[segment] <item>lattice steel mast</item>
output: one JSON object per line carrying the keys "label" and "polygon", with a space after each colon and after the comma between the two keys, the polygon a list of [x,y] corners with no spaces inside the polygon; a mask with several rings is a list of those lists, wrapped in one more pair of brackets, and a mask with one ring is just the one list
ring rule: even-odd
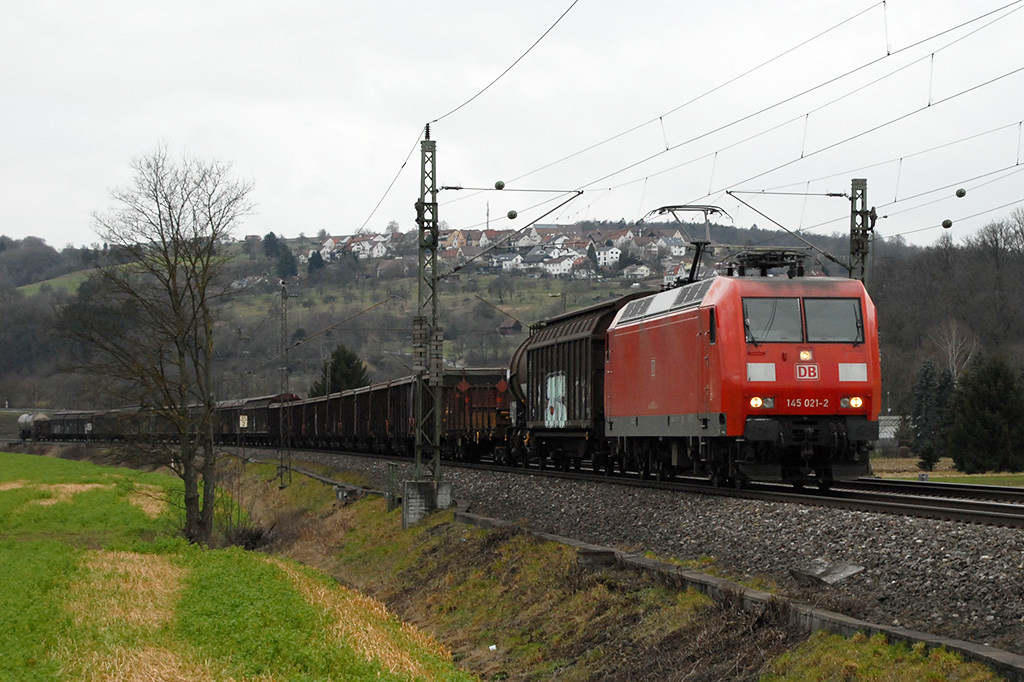
{"label": "lattice steel mast", "polygon": [[850,243],[850,277],[865,282],[866,278],[867,258],[869,251],[870,240],[872,236],[877,216],[874,208],[867,209],[867,180],[854,178],[852,181],[850,198],[851,204]]}
{"label": "lattice steel mast", "polygon": [[[439,326],[438,253],[439,231],[437,213],[436,142],[430,139],[429,123],[425,130],[425,138],[421,143],[421,174],[420,197],[416,204],[418,232],[418,307],[413,329],[414,367],[417,376],[415,402],[415,454],[414,479],[430,478],[440,480],[441,387],[443,364],[443,329]],[[424,471],[424,459],[430,461]]]}

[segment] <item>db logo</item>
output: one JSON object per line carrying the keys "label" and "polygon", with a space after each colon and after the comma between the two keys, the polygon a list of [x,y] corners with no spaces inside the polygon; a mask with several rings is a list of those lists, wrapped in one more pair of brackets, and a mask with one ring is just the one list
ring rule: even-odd
{"label": "db logo", "polygon": [[816,364],[796,364],[796,380],[819,380],[819,366]]}

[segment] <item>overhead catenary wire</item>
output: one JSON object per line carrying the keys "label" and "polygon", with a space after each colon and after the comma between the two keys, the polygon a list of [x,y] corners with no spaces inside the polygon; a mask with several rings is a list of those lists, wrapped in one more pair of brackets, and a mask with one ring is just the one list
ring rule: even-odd
{"label": "overhead catenary wire", "polygon": [[[888,51],[886,55],[870,60],[843,73],[818,83],[795,94],[734,120],[671,146],[668,150],[662,150],[580,186],[584,188],[601,182],[656,158],[664,154],[740,124],[844,79],[897,55],[912,50],[957,30],[997,14],[1015,6],[1019,6],[982,28],[1003,19],[1010,14],[1024,7],[1020,7],[1024,0],[1014,1],[976,17],[940,31],[895,51]],[[519,180],[568,160],[641,128],[683,108],[697,99],[693,99],[656,118],[648,121],[584,149],[512,179]],[[798,46],[803,46],[846,22],[844,21]],[[940,48],[945,49],[974,33],[974,31]],[[755,71],[779,57],[776,57],[741,75],[746,75]],[[732,79],[705,94],[709,94],[736,80]],[[792,52],[794,48],[783,53],[779,56]]]}
{"label": "overhead catenary wire", "polygon": [[[673,146],[669,150],[656,152],[584,184],[580,188],[586,188],[609,179],[666,154],[752,119],[850,76],[891,57],[932,41],[954,31],[986,18],[999,11],[1021,4],[1024,0],[1014,2],[948,29],[939,32],[880,58],[875,59],[822,82],[737,119],[694,136]],[[817,154],[906,118],[907,114],[834,144],[800,156],[786,163],[720,189],[723,191],[793,164],[803,159]],[[709,153],[704,154],[681,165],[686,165],[705,159],[803,119],[805,114],[799,115]],[[948,48],[1004,19],[1011,14],[1024,8],[1019,6],[1005,14],[933,51],[938,52]],[[1016,72],[1014,71],[1001,77],[939,100],[911,113],[918,113],[950,100]],[[874,80],[874,84],[921,61],[926,57],[916,60]],[[811,114],[852,95],[856,90],[810,110]],[[658,175],[681,167],[677,165],[667,170],[648,174]],[[710,188],[706,196],[713,194],[715,190]],[[637,182],[634,180],[616,187]]]}
{"label": "overhead catenary wire", "polygon": [[[612,173],[606,174],[599,178],[578,186],[580,188],[591,188],[608,179],[648,161],[669,151],[673,151],[689,143],[725,129],[739,122],[748,120],[771,109],[793,100],[872,66],[886,59],[909,51],[968,26],[975,24],[980,21],[991,19],[991,23],[995,23],[1004,19],[1012,13],[1022,8],[1021,4],[1024,0],[1015,0],[985,13],[941,30],[911,44],[893,51],[889,44],[888,21],[887,15],[884,20],[886,45],[885,56],[871,60],[845,73],[822,82],[795,95],[780,101],[769,107],[765,108],[736,120],[729,124],[725,125],[681,143],[671,145],[669,150],[645,158],[640,161],[629,164]],[[876,3],[825,31],[772,58],[734,78],[729,80],[701,95],[703,97],[733,82],[737,79],[754,72],[759,68],[823,35],[832,31],[853,19],[875,8],[881,4],[885,13],[885,3]],[[667,112],[662,114],[657,117],[617,135],[582,150],[557,161],[547,164],[535,170],[525,174],[517,176],[514,180],[522,179],[534,173],[590,150],[639,128],[649,124],[653,121],[660,121],[664,126],[664,117],[686,106],[694,100],[690,100]],[[435,120],[436,121],[448,116],[470,103],[486,90],[485,88],[456,108]],[[746,179],[744,183],[771,172],[795,163],[795,160]],[[947,45],[931,50],[930,55],[940,51],[966,38],[968,36],[960,36]],[[659,173],[645,173],[642,179],[630,181],[634,183],[648,180]],[[716,192],[713,184],[709,184],[708,191],[708,197]],[[603,195],[609,193],[612,188],[608,188],[602,194],[598,194],[594,201],[599,201]],[[820,154],[832,147],[827,147],[811,152],[811,154]],[[668,133],[663,131],[661,140],[667,144],[668,140]],[[486,87],[489,88],[497,82],[507,71],[493,81]],[[843,140],[835,144],[841,144],[857,138],[855,136]],[[885,125],[890,125],[902,119],[898,118],[888,121]],[[717,151],[701,157],[702,158],[713,158]],[[588,210],[593,204],[592,201],[580,210]],[[736,187],[741,183],[732,183],[725,187]],[[972,91],[968,89],[957,94],[963,95]],[[981,27],[967,35],[972,35],[985,27]],[[872,130],[862,132],[857,136],[869,134]],[[1013,74],[1004,74],[1002,78]],[[564,12],[558,21],[565,16]],[[517,59],[513,66],[520,62]],[[981,88],[985,83],[976,86]],[[806,120],[806,114],[801,116]],[[949,98],[937,102],[941,103]],[[577,3],[573,3],[570,9]],[[937,103],[933,102],[932,107]],[[807,157],[806,153],[802,158]]]}
{"label": "overhead catenary wire", "polygon": [[[662,150],[581,185],[580,188],[590,188],[615,176],[637,167],[669,152],[750,119],[871,66],[891,56],[902,53],[982,20],[995,16],[992,20],[932,51],[929,55],[897,69],[893,73],[897,73],[924,59],[929,59],[930,55],[950,47],[1022,9],[1021,0],[1017,0],[984,14],[933,34],[912,44],[895,51],[889,50],[886,56],[866,63],[839,76],[835,77],[762,109],[672,146],[669,150]],[[938,105],[945,103],[1010,76],[1022,69],[1016,69],[938,100],[933,100],[925,107],[909,112],[832,144],[801,156],[750,177],[742,181],[722,187],[720,191],[743,184],[791,165],[807,157],[817,155]],[[629,181],[607,189],[606,191],[642,181],[646,182],[652,177],[703,160],[717,158],[718,153],[802,119],[806,116],[801,115],[740,141],[662,171],[645,174],[643,178]],[[852,94],[848,94],[812,110],[817,111]],[[716,192],[712,184],[706,196],[710,196]],[[885,75],[872,82],[877,82],[889,76]],[[515,179],[523,179],[527,174]],[[550,164],[541,168],[550,168]],[[999,14],[1009,9],[1005,14]]]}
{"label": "overhead catenary wire", "polygon": [[[660,122],[664,130],[664,117],[671,115],[705,98],[731,84],[765,67],[787,55],[811,43],[884,3],[875,3],[867,8],[763,62],[683,103],[658,116],[555,161],[513,178],[512,181],[518,181],[609,143],[654,123]],[[743,122],[831,83],[833,79],[778,103],[703,134],[674,145],[669,144],[667,135],[663,135],[665,149],[617,171],[579,187],[589,187],[608,178],[654,159],[661,155]],[[839,77],[843,78],[857,71],[856,70]],[[880,60],[873,60],[869,65],[875,63]],[[455,199],[452,203],[463,199]],[[1014,0],[1019,3],[1024,0]]]}
{"label": "overhead catenary wire", "polygon": [[[940,192],[947,192],[952,188],[967,185],[972,190],[999,181],[1024,170],[1024,166],[1017,164],[967,178],[919,193],[911,197],[907,197],[899,201],[877,205],[882,208]],[[950,200],[951,196],[944,196],[938,199],[897,211],[890,211],[883,215],[878,216],[879,221],[893,216],[913,211],[945,201]],[[796,234],[804,234],[816,229],[836,223],[844,222],[849,220],[849,213],[796,230]],[[938,228],[943,226],[937,224],[887,235],[888,239]],[[1011,203],[987,209],[972,215],[958,218],[953,221],[966,220],[1000,210],[1013,205],[1018,202]],[[1000,173],[1005,173],[1005,175],[971,187],[970,183]],[[770,238],[757,243],[758,245],[771,242],[776,238]],[[781,194],[783,193],[765,191],[764,194]],[[728,193],[732,195],[739,193],[734,191]],[[746,192],[760,194],[763,192]]]}
{"label": "overhead catenary wire", "polygon": [[565,17],[577,4],[580,0],[574,0],[569,6],[541,36],[519,57],[506,69],[478,92],[458,106],[447,113],[432,120],[431,123],[436,123],[452,115],[468,105],[483,94],[506,75],[526,57]]}
{"label": "overhead catenary wire", "polygon": [[[447,113],[432,120],[431,123],[436,123],[450,116],[466,106],[484,93],[506,75],[542,41],[561,21],[580,0],[574,0],[571,4],[545,32],[518,58],[507,68],[487,85],[467,100]],[[418,134],[415,142],[390,183],[370,213],[361,225],[360,230],[364,229],[379,209],[388,196],[407,165],[428,128],[424,126]]]}
{"label": "overhead catenary wire", "polygon": [[[664,130],[664,118],[679,111],[752,74],[799,49],[817,40],[884,3],[876,3],[844,20],[782,52],[735,76],[675,107],[655,117],[580,150],[514,178],[514,182],[547,169],[614,141],[654,123],[660,122]],[[671,149],[665,134],[664,139],[667,152]]]}

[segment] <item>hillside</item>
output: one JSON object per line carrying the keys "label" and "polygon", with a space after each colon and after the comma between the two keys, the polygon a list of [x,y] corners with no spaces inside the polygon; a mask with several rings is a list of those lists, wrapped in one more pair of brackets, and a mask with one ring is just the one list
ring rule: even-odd
{"label": "hillside", "polygon": [[[232,295],[219,301],[216,346],[218,363],[217,396],[223,399],[289,391],[304,395],[338,343],[346,345],[366,361],[372,382],[411,374],[411,328],[417,302],[415,234],[389,234],[289,239],[252,236],[229,246]],[[447,363],[452,366],[503,366],[537,320],[637,290],[656,290],[664,283],[664,274],[688,262],[678,237],[682,232],[699,233],[703,226],[598,222],[563,226],[537,226],[515,237],[517,246],[492,247],[510,234],[453,230],[442,232],[444,268],[439,297]],[[882,335],[884,413],[909,413],[921,362],[927,358],[958,373],[968,359],[982,353],[1004,355],[1013,366],[1024,366],[1024,281],[1008,274],[1024,267],[1024,253],[1013,218],[995,223],[958,246],[945,234],[934,247],[921,248],[875,239],[866,283],[877,307]],[[83,353],[59,335],[57,309],[76,305],[88,264],[104,254],[102,250],[52,250],[39,240],[0,240],[0,296],[6,324],[0,327],[0,401],[25,409],[111,407],[110,396],[91,378],[67,373]],[[794,236],[779,231],[711,225],[712,243],[773,248],[801,244]],[[842,255],[848,251],[848,237],[808,237],[824,250]],[[809,257],[806,266],[833,274],[839,268],[827,260]],[[732,252],[720,248],[705,263],[705,268]],[[593,258],[620,260],[593,271]],[[522,258],[513,269],[504,269],[502,258]],[[281,274],[287,283],[288,299],[282,298]],[[572,275],[550,274],[568,266]],[[39,280],[48,273],[58,273],[58,279]],[[282,349],[288,348],[287,374]]]}

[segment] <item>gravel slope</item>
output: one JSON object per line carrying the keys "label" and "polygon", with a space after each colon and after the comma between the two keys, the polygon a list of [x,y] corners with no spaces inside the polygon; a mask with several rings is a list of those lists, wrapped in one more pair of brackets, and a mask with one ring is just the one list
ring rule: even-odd
{"label": "gravel slope", "polygon": [[[582,483],[515,473],[494,473],[445,468],[443,477],[452,483],[456,502],[474,513],[517,522],[534,529],[636,552],[651,552],[663,558],[692,559],[713,556],[716,569],[734,579],[766,576],[778,584],[778,592],[828,609],[881,624],[893,624],[986,644],[1024,655],[1024,530],[988,527],[967,524],[807,506],[645,490],[608,483]],[[802,588],[790,575],[789,570],[818,558],[862,565],[865,570],[831,587]],[[364,458],[302,453],[301,457],[364,473],[376,487],[385,487],[387,463]],[[400,477],[410,476],[410,466],[399,464]]]}

